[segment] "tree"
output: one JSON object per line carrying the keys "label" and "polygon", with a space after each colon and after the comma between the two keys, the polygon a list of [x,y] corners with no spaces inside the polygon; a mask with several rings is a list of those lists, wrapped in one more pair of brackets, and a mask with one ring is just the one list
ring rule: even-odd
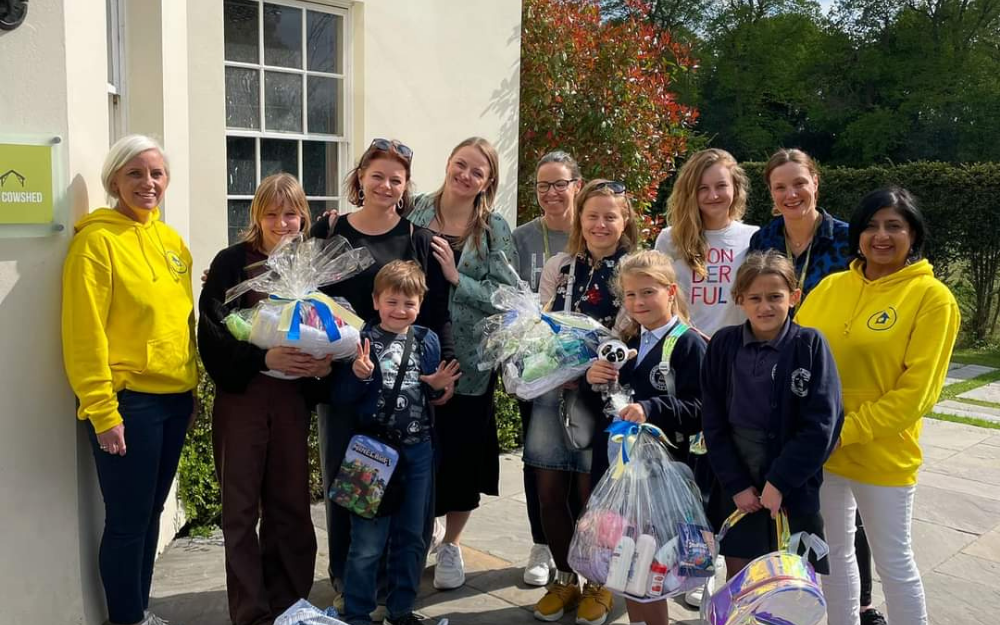
{"label": "tree", "polygon": [[624,182],[638,210],[645,210],[654,199],[660,182],[673,170],[675,159],[686,152],[697,111],[678,102],[673,86],[678,75],[691,71],[696,65],[687,47],[675,41],[670,33],[658,29],[641,17],[649,10],[647,4],[629,0],[624,4],[632,13],[605,20],[598,0],[523,0],[520,112],[519,218],[523,218],[535,211],[534,163],[549,150],[564,149],[577,157],[586,178],[603,177]]}

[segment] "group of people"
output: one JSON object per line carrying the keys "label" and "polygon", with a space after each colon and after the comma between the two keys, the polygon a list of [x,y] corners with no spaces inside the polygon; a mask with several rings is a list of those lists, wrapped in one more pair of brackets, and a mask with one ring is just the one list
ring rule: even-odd
{"label": "group of people", "polygon": [[[820,171],[801,150],[780,150],[764,170],[776,217],[761,229],[742,223],[749,181],[732,155],[714,148],[693,154],[680,170],[668,206],[668,225],[650,250],[644,250],[627,188],[612,179],[583,180],[577,161],[561,150],[542,156],[535,169],[539,217],[513,230],[494,209],[500,172],[497,151],[486,139],[471,137],[451,151],[439,190],[419,196],[412,193],[412,149],[396,140],[374,139],[346,180],[346,199],[358,209],[313,220],[301,185],[287,173],[261,180],[250,207],[250,225],[239,242],[217,253],[204,278],[196,324],[191,255],[180,236],[160,220],[159,208],[171,176],[164,151],[148,137],[129,136],[113,145],[101,175],[112,204],[79,221],[64,269],[62,326],[66,369],[90,438],[106,512],[99,564],[112,625],[161,624],[147,608],[160,516],[193,415],[198,353],[217,388],[212,414],[214,460],[221,489],[229,613],[234,625],[264,625],[311,591],[317,547],[310,511],[307,438],[311,411],[318,412],[324,493],[335,479],[353,435],[375,431],[398,444],[403,467],[400,499],[388,515],[364,519],[326,499],[331,579],[347,624],[368,623],[379,602],[386,606],[385,625],[417,625],[414,602],[428,552],[436,552],[434,586],[445,591],[465,584],[461,535],[482,494],[498,495],[499,454],[493,397],[498,374],[478,368],[476,324],[496,312],[490,298],[500,285],[528,284],[546,309],[586,314],[623,338],[634,355],[620,370],[598,360],[581,379],[520,405],[524,435],[524,482],[533,543],[523,581],[548,588],[533,610],[536,619],[555,622],[574,609],[579,625],[602,625],[614,606],[610,591],[590,579],[582,584],[567,562],[576,519],[608,466],[605,405],[593,386],[619,381],[634,394],[616,418],[659,426],[673,443],[674,458],[693,467],[715,530],[736,510],[749,514],[720,542],[729,575],[777,547],[772,517],[784,511],[792,532],[806,531],[829,542],[829,557],[811,560],[823,577],[831,625],[884,624],[871,602],[872,555],[893,624],[928,622],[910,534],[922,417],[940,393],[960,318],[955,300],[922,256],[926,226],[913,198],[902,188],[879,189],[863,199],[847,224],[819,208]],[[323,292],[347,304],[365,322],[355,358],[337,362],[285,347],[263,349],[231,336],[225,316],[269,296],[251,291],[228,303],[227,290],[266,269],[264,262],[284,237],[294,235],[341,238],[370,251],[374,264]],[[626,603],[632,623],[667,625],[667,602]],[[569,436],[563,423],[577,411],[596,415],[594,432]],[[705,448],[688,443],[703,431]]]}

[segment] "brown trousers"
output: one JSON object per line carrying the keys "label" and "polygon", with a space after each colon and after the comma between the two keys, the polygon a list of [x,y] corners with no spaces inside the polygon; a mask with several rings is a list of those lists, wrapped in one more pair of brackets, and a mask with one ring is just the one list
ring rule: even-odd
{"label": "brown trousers", "polygon": [[[308,456],[309,411],[296,381],[279,380],[260,374],[252,381],[244,393],[234,394],[218,390],[213,411],[213,445],[216,471],[222,494],[222,526],[225,543],[227,585],[230,615],[233,625],[256,625],[269,622],[300,598],[307,598],[312,585],[317,547],[310,511]],[[260,523],[259,539],[257,532],[258,519]]]}

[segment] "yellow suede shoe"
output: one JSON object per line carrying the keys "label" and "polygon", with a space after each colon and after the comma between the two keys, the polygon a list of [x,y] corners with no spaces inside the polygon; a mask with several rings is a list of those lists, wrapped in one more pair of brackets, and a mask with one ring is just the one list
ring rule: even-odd
{"label": "yellow suede shoe", "polygon": [[557,571],[555,579],[547,588],[547,592],[535,606],[534,615],[536,619],[548,622],[556,621],[562,618],[566,610],[576,607],[580,600],[581,594],[576,574]]}
{"label": "yellow suede shoe", "polygon": [[576,625],[603,625],[613,607],[613,599],[611,593],[602,586],[593,582],[588,581],[583,588],[581,601],[577,610]]}

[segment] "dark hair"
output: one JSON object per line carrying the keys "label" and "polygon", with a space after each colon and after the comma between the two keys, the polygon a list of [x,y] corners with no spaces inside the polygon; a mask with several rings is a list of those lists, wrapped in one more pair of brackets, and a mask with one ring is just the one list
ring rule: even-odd
{"label": "dark hair", "polygon": [[395,161],[404,167],[406,174],[406,181],[403,194],[396,210],[401,215],[406,214],[412,206],[412,184],[411,180],[412,164],[412,152],[409,157],[403,156],[398,149],[399,142],[394,140],[389,142],[389,148],[385,149],[377,146],[374,141],[360,158],[357,166],[350,171],[345,180],[348,202],[353,205],[359,207],[363,206],[363,197],[361,181],[361,176],[373,160],[381,158]]}
{"label": "dark hair", "polygon": [[555,163],[563,165],[569,170],[571,176],[576,179],[582,179],[581,171],[577,162],[571,155],[564,151],[560,150],[556,150],[547,153],[540,158],[536,165],[536,173],[544,164]]}
{"label": "dark hair", "polygon": [[860,258],[860,237],[875,214],[880,210],[886,208],[891,208],[905,218],[913,234],[913,243],[908,256],[912,261],[922,258],[923,250],[927,232],[926,221],[913,196],[904,188],[892,186],[872,191],[863,198],[852,213],[849,224],[849,242],[851,250],[856,256]]}
{"label": "dark hair", "polygon": [[782,279],[791,293],[799,287],[794,267],[791,261],[783,254],[776,250],[772,249],[765,251],[752,251],[748,253],[743,264],[738,269],[731,291],[734,300],[738,305],[742,305],[742,298],[758,277],[765,275],[776,275]]}

